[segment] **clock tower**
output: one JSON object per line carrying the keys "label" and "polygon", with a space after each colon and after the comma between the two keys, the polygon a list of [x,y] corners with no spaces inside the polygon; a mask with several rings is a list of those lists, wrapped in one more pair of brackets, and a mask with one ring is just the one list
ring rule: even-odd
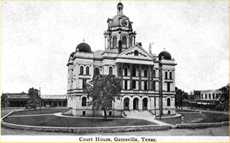
{"label": "clock tower", "polygon": [[107,23],[108,23],[108,27],[106,31],[104,32],[105,42],[105,47],[106,51],[117,53],[119,53],[135,45],[135,39],[136,33],[132,28],[132,23],[134,23],[130,21],[128,17],[123,14],[123,9],[124,7],[122,3],[120,1],[117,5],[117,15],[116,15],[112,18],[108,18]]}

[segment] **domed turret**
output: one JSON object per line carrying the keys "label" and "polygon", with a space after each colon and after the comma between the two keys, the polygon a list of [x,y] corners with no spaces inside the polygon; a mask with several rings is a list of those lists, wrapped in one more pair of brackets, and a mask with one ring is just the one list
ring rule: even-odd
{"label": "domed turret", "polygon": [[160,60],[162,59],[167,60],[171,60],[172,59],[170,53],[166,51],[164,51],[160,52],[160,54],[158,56]]}
{"label": "domed turret", "polygon": [[89,46],[90,45],[84,42],[83,42],[79,44],[78,44],[76,48],[77,53],[78,52],[82,52],[91,53],[92,51],[91,52],[91,47]]}

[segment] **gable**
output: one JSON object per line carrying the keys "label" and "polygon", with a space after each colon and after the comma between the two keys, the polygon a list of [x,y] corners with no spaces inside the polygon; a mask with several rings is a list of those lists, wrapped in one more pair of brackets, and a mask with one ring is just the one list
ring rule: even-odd
{"label": "gable", "polygon": [[119,57],[122,58],[136,59],[151,60],[152,60],[152,58],[150,54],[146,52],[143,48],[139,47],[132,47],[134,48],[130,48],[126,50],[119,54],[118,59]]}

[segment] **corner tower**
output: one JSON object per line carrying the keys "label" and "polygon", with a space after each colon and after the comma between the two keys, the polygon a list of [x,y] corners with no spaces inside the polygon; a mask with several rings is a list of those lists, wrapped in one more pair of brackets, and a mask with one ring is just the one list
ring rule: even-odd
{"label": "corner tower", "polygon": [[104,32],[105,42],[105,50],[109,52],[119,53],[126,49],[127,49],[134,46],[135,44],[135,39],[136,33],[132,28],[132,23],[127,16],[124,15],[123,12],[124,7],[122,3],[120,1],[117,5],[117,15],[116,15],[112,18],[108,18],[107,22],[108,26],[107,30]]}

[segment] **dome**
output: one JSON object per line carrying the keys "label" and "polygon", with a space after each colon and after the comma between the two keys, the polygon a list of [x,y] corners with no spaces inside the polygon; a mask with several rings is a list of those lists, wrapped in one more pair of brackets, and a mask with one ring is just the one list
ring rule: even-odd
{"label": "dome", "polygon": [[91,53],[92,51],[91,52],[91,47],[89,46],[90,45],[84,42],[83,42],[79,44],[78,44],[76,48],[76,51],[82,52]]}
{"label": "dome", "polygon": [[117,27],[121,26],[121,24],[120,20],[123,19],[129,21],[129,18],[127,16],[123,15],[117,15],[113,17],[112,20],[112,21],[110,25],[112,27]]}
{"label": "dome", "polygon": [[160,58],[161,61],[161,57],[162,58],[166,60],[171,60],[171,56],[169,52],[165,51],[164,51],[160,52],[161,53],[157,56]]}

